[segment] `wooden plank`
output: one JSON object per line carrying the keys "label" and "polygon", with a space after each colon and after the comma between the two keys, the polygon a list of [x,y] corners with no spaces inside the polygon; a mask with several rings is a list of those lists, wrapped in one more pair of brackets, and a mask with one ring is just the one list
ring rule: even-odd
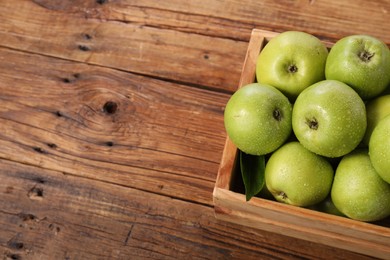
{"label": "wooden plank", "polygon": [[376,257],[383,259],[387,259],[390,254],[390,229],[377,225],[355,221],[335,216],[314,211],[257,198],[252,199],[249,203],[245,201],[245,196],[227,190],[216,188],[214,191],[214,199],[218,218],[250,227],[269,231],[287,235],[293,237],[328,245]]}
{"label": "wooden plank", "polygon": [[199,205],[163,196],[112,184],[73,176],[59,172],[21,164],[15,162],[0,160],[0,210],[0,256],[6,259],[85,259],[242,259],[299,259],[306,258],[327,259],[332,256],[336,259],[366,259],[364,256],[299,240],[291,240],[281,235],[265,232],[260,232],[214,219],[212,207]]}
{"label": "wooden plank", "polygon": [[[125,22],[109,21],[102,19],[90,19],[78,13],[57,12],[52,10],[43,8],[30,0],[5,0],[0,2],[0,46],[51,56],[133,72],[140,74],[219,89],[232,92],[236,88],[247,45],[246,42],[232,40],[176,31],[154,28]],[[83,9],[81,4],[80,8],[89,14],[96,9]]]}
{"label": "wooden plank", "polygon": [[100,179],[128,186],[212,205],[211,195],[226,135],[223,124],[223,108],[230,95],[165,82],[104,68],[71,62],[4,49],[0,49],[0,87],[1,91],[0,122],[0,157],[96,179]]}
{"label": "wooden plank", "polygon": [[[335,1],[328,2],[329,6],[310,13],[302,13],[301,8],[308,8],[306,1],[256,1],[246,4],[238,1],[215,1],[211,4],[199,1],[160,1],[2,0],[0,4],[0,45],[10,49],[0,48],[0,157],[9,161],[0,161],[0,215],[0,257],[15,259],[91,259],[133,258],[137,259],[208,258],[266,259],[317,258],[365,259],[360,255],[278,235],[214,220],[211,207],[211,192],[220,157],[224,138],[222,114],[228,95],[148,78],[100,67],[108,67],[162,79],[230,92],[235,90],[247,45],[251,28],[260,25],[270,26],[275,30],[307,28],[310,32],[332,38],[347,32],[370,30],[374,35],[380,32],[387,37],[388,3],[381,1],[368,6],[368,11],[379,10],[383,12],[358,25],[360,14],[367,14],[362,1],[339,3]],[[98,65],[91,66],[15,51],[11,49]]]}
{"label": "wooden plank", "polygon": [[33,1],[48,9],[64,12],[75,12],[84,13],[87,17],[111,20],[115,20],[148,25],[152,26],[221,37],[237,39],[248,41],[252,29],[256,28],[280,32],[288,30],[302,30],[322,37],[334,40],[349,34],[369,34],[381,38],[390,45],[390,38],[388,31],[390,24],[390,1],[379,1],[369,2],[362,0],[354,0],[340,1],[336,0],[324,1],[308,0],[292,1],[286,0],[278,1],[268,0],[243,2],[239,0],[205,2],[200,0],[183,1],[179,0],[156,1],[150,0],[126,0],[106,1],[102,4],[92,3],[87,4],[82,0],[66,0],[62,1],[42,0]]}
{"label": "wooden plank", "polygon": [[[386,2],[366,4],[359,1],[340,2],[335,0],[330,2],[312,1],[300,1],[292,3],[288,1],[261,1],[243,5],[241,1],[216,1],[211,4],[203,4],[200,0],[187,2],[172,0],[162,3],[154,1],[106,1],[103,5],[93,1],[87,2],[79,0],[75,1],[20,0],[16,2],[11,0],[5,0],[0,2],[0,45],[37,53],[112,67],[147,75],[215,88],[231,92],[236,89],[240,71],[251,30],[257,28],[280,31],[289,30],[304,30],[323,38],[337,39],[348,34],[365,33],[379,37],[390,45],[390,39],[387,33],[390,18],[388,12],[390,4]],[[377,14],[366,21],[362,22],[362,18],[372,13]]]}
{"label": "wooden plank", "polygon": [[[257,56],[264,45],[266,41],[266,36],[271,37],[275,35],[267,35],[267,32],[261,33],[255,29],[251,35],[242,71],[238,88],[240,88],[255,81],[255,71]],[[229,138],[230,137],[226,137],[224,149],[222,155],[221,161],[219,166],[218,173],[215,186],[216,187],[228,190],[230,188],[231,176],[231,172],[235,165],[237,153],[237,148]]]}

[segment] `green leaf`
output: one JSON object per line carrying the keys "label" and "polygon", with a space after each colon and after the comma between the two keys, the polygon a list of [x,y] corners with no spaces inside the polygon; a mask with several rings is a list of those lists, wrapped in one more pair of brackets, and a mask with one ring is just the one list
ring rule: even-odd
{"label": "green leaf", "polygon": [[249,201],[250,199],[261,191],[263,187],[265,182],[264,178],[265,168],[265,156],[258,156],[247,154],[241,151],[240,152],[240,167],[245,189],[246,201]]}

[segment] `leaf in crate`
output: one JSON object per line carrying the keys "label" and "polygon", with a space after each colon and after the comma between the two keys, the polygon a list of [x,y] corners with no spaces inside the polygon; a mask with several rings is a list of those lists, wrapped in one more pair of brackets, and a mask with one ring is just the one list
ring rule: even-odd
{"label": "leaf in crate", "polygon": [[240,167],[245,189],[246,201],[249,201],[250,199],[261,191],[263,187],[265,182],[264,178],[265,168],[265,156],[258,156],[247,154],[239,150],[240,154]]}

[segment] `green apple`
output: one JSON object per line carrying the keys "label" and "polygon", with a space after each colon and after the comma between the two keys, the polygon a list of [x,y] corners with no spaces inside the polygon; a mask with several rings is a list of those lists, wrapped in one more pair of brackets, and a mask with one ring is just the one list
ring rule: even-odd
{"label": "green apple", "polygon": [[357,220],[370,222],[380,220],[390,216],[390,185],[384,181],[377,173],[372,164],[370,158],[366,149],[357,149],[342,158],[336,171],[331,191],[331,197],[333,202],[337,209],[350,218]]}
{"label": "green apple", "polygon": [[369,101],[366,105],[367,123],[367,127],[365,135],[363,139],[363,144],[367,146],[368,146],[370,137],[371,137],[372,132],[381,119],[390,114],[390,95],[383,95]]}
{"label": "green apple", "polygon": [[330,51],[327,60],[325,70],[326,79],[330,79],[342,81],[352,87],[365,100],[375,97],[382,93],[390,83],[390,51],[387,45],[380,40],[374,37],[366,35],[352,35],[343,38],[336,42]]}
{"label": "green apple", "polygon": [[328,50],[324,44],[316,37],[305,32],[293,31],[286,31],[271,39],[262,50],[257,58],[256,71],[257,81],[261,83],[272,85],[280,90],[291,100],[295,100],[301,91],[314,83],[325,79],[325,65],[328,54]]}
{"label": "green apple", "polygon": [[390,115],[388,115],[378,123],[373,132],[370,139],[369,146],[369,153],[373,166],[381,177],[388,183],[390,183]]}
{"label": "green apple", "polygon": [[248,154],[257,155],[263,155],[273,151],[283,144],[290,135],[292,131],[291,122],[292,110],[292,106],[288,99],[280,91],[273,87],[268,85],[256,83],[252,83],[241,88],[233,94],[227,103],[224,114],[224,118],[225,128],[229,137],[236,146],[242,151]]}
{"label": "green apple", "polygon": [[266,164],[265,173],[265,182],[268,189],[273,195],[277,201],[292,205],[304,207],[310,206],[318,203],[325,199],[330,192],[334,174],[334,170],[328,161],[323,157],[311,152],[305,148],[298,142],[289,142],[282,146],[273,153]]}
{"label": "green apple", "polygon": [[358,146],[362,139],[365,133],[367,121],[365,104],[358,94],[349,86],[341,82],[334,80],[325,80],[314,84],[302,92],[298,97],[293,107],[292,120],[292,124],[293,130],[298,140],[309,150],[320,155],[328,157],[340,157],[350,152]]}

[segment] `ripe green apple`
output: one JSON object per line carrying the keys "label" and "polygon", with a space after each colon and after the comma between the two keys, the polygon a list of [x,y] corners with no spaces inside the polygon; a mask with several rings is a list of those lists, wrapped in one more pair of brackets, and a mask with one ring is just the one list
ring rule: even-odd
{"label": "ripe green apple", "polygon": [[343,38],[336,42],[330,51],[326,62],[325,73],[327,79],[339,80],[351,86],[365,100],[375,97],[382,93],[390,83],[390,51],[387,45],[380,40],[374,37],[366,35],[352,35]]}
{"label": "ripe green apple", "polygon": [[225,108],[224,117],[225,128],[229,137],[236,146],[242,151],[248,154],[257,155],[263,155],[273,151],[283,144],[290,135],[292,131],[291,122],[292,106],[288,99],[280,91],[273,87],[268,85],[256,83],[252,83],[241,88],[234,93],[229,100]]}
{"label": "ripe green apple", "polygon": [[390,216],[390,185],[383,180],[378,174],[371,163],[370,158],[366,149],[357,149],[343,157],[336,171],[331,191],[331,198],[336,207],[344,214],[350,218],[357,220],[370,222],[380,220]]}
{"label": "ripe green apple", "polygon": [[318,203],[325,199],[330,192],[334,175],[334,171],[331,165],[325,158],[311,152],[305,148],[298,142],[290,142],[283,145],[272,154],[267,163],[265,170],[265,182],[268,189],[273,195],[277,201],[292,205],[304,207],[310,206]]}
{"label": "ripe green apple", "polygon": [[382,119],[386,116],[390,114],[390,95],[384,95],[376,98],[367,102],[366,106],[367,122],[367,127],[365,135],[363,139],[363,144],[367,146],[368,146],[369,142],[372,132],[379,122]]}
{"label": "ripe green apple", "polygon": [[380,121],[374,130],[371,136],[369,144],[369,153],[373,166],[377,172],[382,178],[382,179],[388,183],[390,183],[390,114]]}
{"label": "ripe green apple", "polygon": [[293,101],[303,89],[321,80],[325,79],[325,65],[328,54],[328,50],[324,44],[316,37],[305,32],[293,31],[286,31],[271,39],[262,50],[258,57],[256,67],[256,74],[258,82],[271,85],[282,91],[289,99]]}
{"label": "ripe green apple", "polygon": [[293,107],[292,120],[292,124],[293,130],[298,140],[309,150],[320,155],[328,157],[340,157],[350,152],[358,146],[364,136],[366,128],[366,110],[364,102],[352,88],[341,82],[334,80],[325,80],[314,84],[302,92],[298,97]]}

